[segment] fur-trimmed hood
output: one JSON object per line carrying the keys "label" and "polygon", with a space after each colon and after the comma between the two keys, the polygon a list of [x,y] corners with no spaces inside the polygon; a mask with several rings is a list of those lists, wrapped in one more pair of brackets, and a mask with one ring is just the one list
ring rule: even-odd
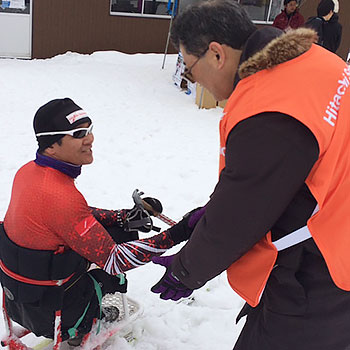
{"label": "fur-trimmed hood", "polygon": [[241,79],[243,79],[260,71],[266,69],[270,69],[280,64],[295,58],[309,50],[313,43],[317,42],[318,38],[316,33],[314,30],[305,28],[300,28],[295,30],[291,30],[274,39],[261,50],[241,64],[238,72]]}

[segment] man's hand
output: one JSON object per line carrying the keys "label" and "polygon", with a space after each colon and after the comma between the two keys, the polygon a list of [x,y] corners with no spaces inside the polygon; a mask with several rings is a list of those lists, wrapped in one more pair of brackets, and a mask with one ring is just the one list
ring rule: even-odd
{"label": "man's hand", "polygon": [[185,218],[189,215],[188,224],[189,227],[194,229],[197,223],[204,214],[205,212],[205,206],[203,207],[199,207],[193,210],[186,214],[185,214],[184,218]]}
{"label": "man's hand", "polygon": [[181,298],[185,298],[192,294],[193,290],[188,288],[183,284],[179,280],[173,273],[171,268],[171,264],[175,255],[160,257],[153,257],[152,260],[153,263],[166,267],[166,271],[160,281],[151,288],[151,291],[154,293],[160,294],[160,298],[164,300],[170,299],[176,301]]}
{"label": "man's hand", "polygon": [[177,244],[181,242],[185,241],[189,239],[196,225],[200,218],[204,215],[205,211],[205,207],[199,207],[189,212],[183,216],[183,219],[169,229],[168,230],[174,243]]}

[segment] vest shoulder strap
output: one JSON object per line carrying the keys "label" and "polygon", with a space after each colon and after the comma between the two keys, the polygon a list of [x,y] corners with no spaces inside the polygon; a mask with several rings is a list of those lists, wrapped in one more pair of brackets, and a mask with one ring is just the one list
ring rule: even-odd
{"label": "vest shoulder strap", "polygon": [[[308,239],[312,238],[312,236],[307,225],[304,226],[296,230],[277,240],[272,242],[278,251],[281,251],[295,245],[304,241]],[[311,216],[311,217],[316,214],[319,210],[318,204],[314,210]]]}

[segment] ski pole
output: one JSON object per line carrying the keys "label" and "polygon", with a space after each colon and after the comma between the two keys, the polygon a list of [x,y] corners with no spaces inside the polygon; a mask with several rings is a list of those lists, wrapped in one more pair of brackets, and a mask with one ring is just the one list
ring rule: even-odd
{"label": "ski pole", "polygon": [[172,226],[176,225],[176,222],[165,215],[160,213],[159,214],[155,216],[162,221],[170,226]]}
{"label": "ski pole", "polygon": [[148,211],[152,212],[154,216],[161,220],[162,221],[170,226],[174,226],[176,223],[175,221],[165,215],[161,213],[159,213],[153,209],[151,205],[150,205],[146,202],[143,200],[141,200],[142,202],[143,207]]}
{"label": "ski pole", "polygon": [[142,201],[141,195],[145,194],[137,189],[133,191],[132,197],[136,205],[140,205],[146,210],[153,213],[153,215],[162,221],[170,226],[174,226],[177,222],[173,220],[165,215],[154,210],[152,206],[143,200]]}
{"label": "ski pole", "polygon": [[[162,67],[162,69],[164,69],[166,56],[167,54],[169,44],[170,40],[170,37],[173,20],[176,14],[178,2],[178,0],[174,0],[174,4],[172,8],[171,11],[171,16],[168,33],[166,45],[164,55]],[[168,5],[168,9],[170,9],[171,7],[171,0],[169,0]]]}

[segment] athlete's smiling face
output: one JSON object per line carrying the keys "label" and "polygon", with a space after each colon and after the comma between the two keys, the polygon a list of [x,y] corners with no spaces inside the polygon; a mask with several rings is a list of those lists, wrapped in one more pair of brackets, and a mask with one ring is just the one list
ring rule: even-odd
{"label": "athlete's smiling face", "polygon": [[[94,135],[91,133],[82,138],[75,138],[69,135],[65,135],[61,140],[60,145],[57,141],[56,143],[44,150],[43,154],[58,160],[77,165],[91,164],[93,161],[92,144],[94,140]],[[86,128],[91,124],[87,122],[87,123],[80,124],[77,128]]]}

